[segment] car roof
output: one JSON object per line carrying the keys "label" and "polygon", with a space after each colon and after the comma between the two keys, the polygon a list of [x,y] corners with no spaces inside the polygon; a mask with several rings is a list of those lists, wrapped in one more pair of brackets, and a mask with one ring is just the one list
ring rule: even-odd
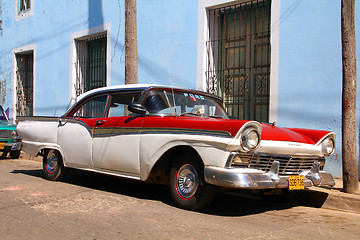
{"label": "car roof", "polygon": [[93,95],[101,93],[107,93],[120,90],[146,91],[150,89],[162,88],[165,89],[171,89],[183,91],[197,92],[197,93],[206,95],[211,96],[215,98],[217,98],[222,101],[221,97],[215,95],[210,93],[199,90],[186,88],[178,87],[174,87],[165,85],[153,84],[127,84],[125,85],[117,85],[93,89],[86,92],[71,100],[64,115],[64,116],[68,114],[71,110],[73,106],[82,100]]}
{"label": "car roof", "polygon": [[77,102],[86,97],[93,94],[94,93],[102,92],[106,92],[116,90],[143,90],[154,87],[167,87],[165,86],[158,85],[144,84],[128,84],[126,85],[118,85],[106,87],[103,87],[90,90],[80,95],[76,98],[76,102]]}
{"label": "car roof", "polygon": [[76,98],[75,102],[79,102],[80,100],[85,98],[95,93],[105,92],[109,92],[119,90],[134,90],[143,91],[152,88],[164,88],[181,90],[188,91],[192,91],[214,96],[215,97],[219,97],[217,96],[209,93],[194,89],[191,89],[179,87],[174,87],[165,85],[145,84],[128,84],[126,85],[118,85],[106,87],[103,87],[90,90],[80,95]]}

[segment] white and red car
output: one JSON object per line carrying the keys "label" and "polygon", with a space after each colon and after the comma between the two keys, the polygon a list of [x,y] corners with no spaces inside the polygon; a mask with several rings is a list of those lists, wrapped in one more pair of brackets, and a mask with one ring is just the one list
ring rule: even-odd
{"label": "white and red car", "polygon": [[172,198],[179,207],[195,210],[205,207],[211,202],[217,189],[249,189],[273,191],[292,189],[302,189],[315,185],[335,185],[331,174],[322,171],[325,163],[325,158],[334,152],[336,135],[332,132],[313,130],[282,128],[269,124],[254,121],[229,119],[223,109],[222,99],[211,94],[194,90],[150,85],[124,85],[96,89],[82,94],[62,117],[18,117],[18,134],[23,137],[23,150],[32,156],[43,155],[43,172],[48,180],[58,180],[63,178],[69,168],[81,169],[149,182],[169,184]]}

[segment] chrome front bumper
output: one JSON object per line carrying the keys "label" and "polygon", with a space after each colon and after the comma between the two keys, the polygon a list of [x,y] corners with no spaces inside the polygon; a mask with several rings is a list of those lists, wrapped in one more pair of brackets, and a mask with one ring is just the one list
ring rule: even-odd
{"label": "chrome front bumper", "polygon": [[[209,166],[205,166],[204,171],[205,180],[207,183],[222,187],[240,189],[264,189],[285,188],[289,188],[288,176],[279,176],[279,168],[280,164],[278,161],[274,161],[270,170],[268,173],[254,169],[244,168],[224,168]],[[315,161],[310,171],[303,172],[299,175],[304,175],[304,179],[305,187],[318,186],[334,186],[335,182],[332,175],[323,171],[319,171],[320,167],[320,163]]]}

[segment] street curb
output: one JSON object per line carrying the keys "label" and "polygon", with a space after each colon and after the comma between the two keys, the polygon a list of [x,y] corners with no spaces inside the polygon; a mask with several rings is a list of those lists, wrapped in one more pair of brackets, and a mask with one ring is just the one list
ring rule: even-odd
{"label": "street curb", "polygon": [[[351,194],[342,192],[342,179],[335,179],[336,184],[333,188],[317,187],[312,187],[304,191],[297,192],[289,195],[288,201],[302,204],[306,206],[335,210],[349,212],[360,214],[360,191]],[[360,182],[359,184],[359,190],[360,188]]]}

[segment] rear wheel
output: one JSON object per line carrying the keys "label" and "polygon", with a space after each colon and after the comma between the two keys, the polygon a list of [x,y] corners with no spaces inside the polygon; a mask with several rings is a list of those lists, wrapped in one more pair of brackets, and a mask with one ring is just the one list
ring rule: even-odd
{"label": "rear wheel", "polygon": [[69,170],[65,167],[64,167],[61,154],[56,150],[51,149],[53,150],[47,150],[44,155],[43,160],[43,172],[46,179],[55,181],[63,179],[66,175],[68,171]]}
{"label": "rear wheel", "polygon": [[185,209],[192,210],[199,210],[204,208],[210,205],[215,195],[215,191],[213,190],[211,185],[207,184],[204,179],[203,167],[199,160],[193,156],[189,154],[183,154],[176,159],[173,164],[170,171],[170,191],[172,198],[177,206]]}

